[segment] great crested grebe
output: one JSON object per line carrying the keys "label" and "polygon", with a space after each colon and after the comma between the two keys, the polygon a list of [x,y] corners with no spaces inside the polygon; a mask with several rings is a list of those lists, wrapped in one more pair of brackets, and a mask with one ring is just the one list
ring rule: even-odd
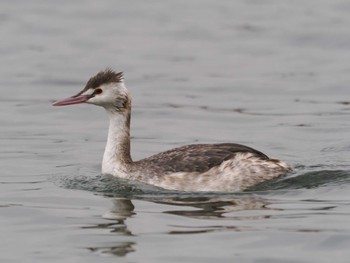
{"label": "great crested grebe", "polygon": [[243,145],[230,143],[214,144],[196,144],[184,146],[169,150],[138,161],[133,161],[130,152],[130,134],[131,100],[123,78],[123,73],[107,69],[90,78],[84,89],[75,96],[55,102],[53,106],[62,106],[83,103],[93,104],[104,107],[110,119],[108,136],[102,164],[102,173],[112,175],[117,177],[140,181],[170,190],[189,191],[224,191],[228,192],[241,191],[262,182],[279,176],[292,170],[288,164],[279,160],[271,159],[261,152]]}

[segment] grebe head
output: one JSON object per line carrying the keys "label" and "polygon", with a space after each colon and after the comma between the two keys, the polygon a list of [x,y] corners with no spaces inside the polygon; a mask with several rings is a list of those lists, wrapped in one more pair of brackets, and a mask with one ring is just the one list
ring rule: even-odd
{"label": "grebe head", "polygon": [[75,95],[71,97],[61,100],[55,102],[52,106],[63,106],[75,104],[86,103],[92,104],[96,105],[101,106],[108,110],[124,111],[130,107],[130,100],[127,89],[124,84],[122,72],[116,72],[112,70],[108,69],[100,72],[92,78],[90,78],[85,87],[82,91]]}

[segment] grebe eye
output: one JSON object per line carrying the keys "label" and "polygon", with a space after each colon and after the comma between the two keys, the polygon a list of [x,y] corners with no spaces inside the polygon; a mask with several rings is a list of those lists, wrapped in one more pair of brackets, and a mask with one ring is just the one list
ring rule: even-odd
{"label": "grebe eye", "polygon": [[94,94],[95,95],[101,94],[103,92],[102,89],[95,89]]}

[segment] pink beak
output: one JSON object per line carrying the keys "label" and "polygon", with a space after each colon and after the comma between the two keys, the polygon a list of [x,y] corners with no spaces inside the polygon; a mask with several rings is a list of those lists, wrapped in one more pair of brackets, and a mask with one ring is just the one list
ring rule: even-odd
{"label": "pink beak", "polygon": [[78,104],[86,102],[90,97],[86,95],[78,95],[80,96],[75,96],[61,100],[57,101],[54,104],[53,102],[53,106],[63,106],[75,104]]}

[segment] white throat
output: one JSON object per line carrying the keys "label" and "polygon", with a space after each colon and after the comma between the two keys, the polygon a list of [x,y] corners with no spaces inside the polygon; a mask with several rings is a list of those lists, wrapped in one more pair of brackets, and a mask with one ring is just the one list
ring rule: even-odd
{"label": "white throat", "polygon": [[128,167],[132,162],[130,155],[130,111],[120,112],[116,111],[113,109],[106,109],[110,120],[107,141],[103,157],[102,168],[102,173],[115,175],[116,174],[120,177],[126,177]]}

